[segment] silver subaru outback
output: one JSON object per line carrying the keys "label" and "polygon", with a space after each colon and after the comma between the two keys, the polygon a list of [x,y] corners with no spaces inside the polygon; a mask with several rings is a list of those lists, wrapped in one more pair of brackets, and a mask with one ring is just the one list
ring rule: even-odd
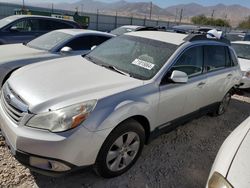
{"label": "silver subaru outback", "polygon": [[12,153],[18,160],[32,169],[41,173],[49,175],[58,175],[67,173],[84,167],[93,166],[97,173],[102,176],[108,178],[120,175],[129,169],[136,161],[140,155],[144,145],[149,143],[155,137],[194,117],[209,113],[219,115],[225,112],[233,93],[241,78],[240,70],[236,56],[228,41],[204,35],[197,35],[189,36],[182,34],[153,31],[143,31],[126,34],[108,41],[104,43],[85,56],[68,57],[27,66],[16,71],[7,81],[3,87],[1,96],[0,115],[1,130]]}

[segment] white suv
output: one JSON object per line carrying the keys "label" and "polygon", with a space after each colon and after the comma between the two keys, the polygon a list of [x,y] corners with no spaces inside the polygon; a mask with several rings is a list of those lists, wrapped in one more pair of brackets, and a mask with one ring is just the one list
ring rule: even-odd
{"label": "white suv", "polygon": [[50,175],[60,174],[88,166],[94,166],[97,172],[104,177],[113,177],[121,174],[128,170],[136,161],[140,155],[144,145],[157,136],[194,117],[209,113],[220,115],[225,111],[235,87],[241,79],[240,69],[234,51],[225,39],[210,39],[205,35],[199,35],[189,36],[181,34],[153,31],[143,31],[126,34],[112,39],[102,44],[86,56],[68,57],[27,66],[16,71],[7,81],[3,87],[0,108],[1,128],[7,144],[17,159],[34,170]]}

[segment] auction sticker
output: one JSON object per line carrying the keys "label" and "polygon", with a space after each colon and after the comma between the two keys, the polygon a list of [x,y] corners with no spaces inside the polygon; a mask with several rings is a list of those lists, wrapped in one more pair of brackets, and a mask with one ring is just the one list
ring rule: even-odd
{"label": "auction sticker", "polygon": [[141,67],[146,69],[150,70],[156,65],[149,62],[143,60],[137,59],[136,59],[131,63],[133,64]]}

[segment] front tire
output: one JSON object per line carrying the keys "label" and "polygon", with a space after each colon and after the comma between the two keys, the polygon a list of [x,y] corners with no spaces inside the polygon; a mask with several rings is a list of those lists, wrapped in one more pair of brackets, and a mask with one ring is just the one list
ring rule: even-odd
{"label": "front tire", "polygon": [[145,139],[145,132],[141,124],[134,120],[130,119],[122,123],[112,131],[105,141],[99,152],[98,156],[96,161],[95,170],[97,174],[105,178],[110,178],[118,176],[130,169],[139,157],[142,151],[144,145]]}

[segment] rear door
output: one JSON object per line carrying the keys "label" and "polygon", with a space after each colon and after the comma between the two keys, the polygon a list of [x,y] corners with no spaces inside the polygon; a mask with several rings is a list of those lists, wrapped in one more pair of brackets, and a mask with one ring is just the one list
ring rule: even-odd
{"label": "rear door", "polygon": [[207,80],[205,88],[205,98],[207,105],[212,104],[218,102],[220,102],[226,93],[233,87],[232,80],[234,77],[234,69],[231,65],[231,60],[227,46],[219,45],[205,45],[204,48],[204,64],[205,70],[204,70],[206,74],[208,79]]}

